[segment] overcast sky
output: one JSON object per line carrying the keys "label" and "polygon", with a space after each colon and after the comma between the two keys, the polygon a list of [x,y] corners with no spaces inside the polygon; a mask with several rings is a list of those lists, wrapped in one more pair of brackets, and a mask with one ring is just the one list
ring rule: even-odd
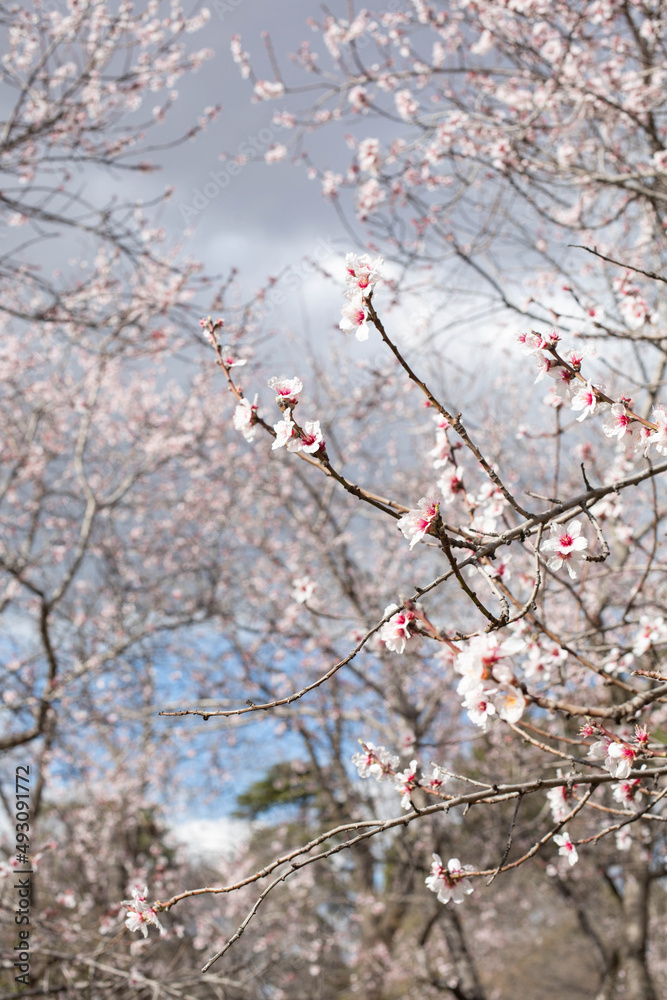
{"label": "overcast sky", "polygon": [[[175,238],[180,237],[186,224],[196,230],[190,242],[192,254],[205,262],[208,272],[223,272],[236,265],[252,289],[265,277],[311,253],[320,242],[346,236],[331,205],[322,198],[320,183],[307,180],[305,170],[286,161],[277,164],[249,163],[206,203],[196,193],[213,192],[211,173],[225,172],[225,162],[220,160],[221,152],[234,156],[245,141],[262,136],[265,141],[270,129],[275,143],[288,136],[272,124],[273,113],[285,107],[285,101],[252,102],[252,82],[242,79],[230,52],[231,35],[242,34],[244,48],[249,51],[260,75],[272,78],[260,33],[269,30],[283,68],[296,80],[298,72],[290,66],[286,53],[297,50],[300,41],[313,35],[304,21],[320,12],[312,0],[217,0],[206,1],[212,15],[205,29],[191,38],[196,47],[208,46],[216,53],[195,76],[179,81],[180,98],[173,118],[183,132],[206,105],[223,105],[220,117],[197,139],[177,149],[158,154],[164,169],[144,181],[141,188],[146,197],[172,184],[176,190],[163,220]],[[339,2],[331,7],[344,17],[347,5]],[[325,131],[318,135],[318,143],[334,142]],[[269,144],[258,139],[264,149]],[[341,250],[350,242],[346,237]]]}

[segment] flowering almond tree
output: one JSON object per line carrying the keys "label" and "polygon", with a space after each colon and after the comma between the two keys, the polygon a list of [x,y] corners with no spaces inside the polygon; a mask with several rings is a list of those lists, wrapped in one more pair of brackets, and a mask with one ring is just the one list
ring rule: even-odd
{"label": "flowering almond tree", "polygon": [[[663,89],[666,67],[663,4],[413,3],[386,12],[361,11],[310,25],[325,41],[320,52],[305,42],[294,59],[319,94],[310,110],[297,110],[302,81],[291,84],[269,47],[274,81],[263,79],[236,37],[231,52],[258,99],[281,101],[276,120],[295,129],[295,152],[304,148],[310,175],[345,214],[348,193],[370,253],[348,255],[342,275],[340,332],[384,348],[389,362],[382,379],[366,378],[354,409],[340,387],[326,399],[301,372],[265,372],[275,397],[227,363],[223,318],[202,321],[235,404],[232,421],[252,449],[283,456],[297,490],[303,482],[310,500],[292,507],[292,611],[266,621],[246,673],[248,704],[180,708],[177,713],[231,720],[271,714],[279,727],[298,734],[329,798],[313,837],[278,849],[270,862],[229,884],[186,891],[151,903],[164,916],[194,894],[228,894],[257,881],[257,897],[244,920],[205,964],[207,971],[234,945],[271,895],[313,864],[349,851],[363,908],[378,883],[371,864],[364,884],[360,854],[383,837],[393,931],[366,930],[366,958],[381,941],[394,977],[421,882],[420,969],[410,977],[414,990],[482,997],[485,987],[460,920],[457,941],[449,923],[447,974],[438,976],[426,893],[456,913],[530,866],[570,903],[595,957],[598,996],[652,997],[662,968],[651,942],[656,886],[664,875],[665,709],[662,476],[667,469],[667,421],[664,400],[665,131]],[[476,363],[482,385],[472,406],[451,372],[437,314],[421,339],[404,325],[418,292],[425,307],[440,304],[435,285],[463,272],[470,285],[452,296],[453,322],[482,325],[490,362],[509,366],[499,379]],[[341,173],[315,162],[313,131],[345,122],[353,160]],[[473,295],[498,309],[492,321],[463,301]],[[388,857],[403,850],[391,893]],[[286,145],[266,156],[270,164],[290,154]],[[391,987],[380,975],[372,987],[378,997]],[[271,684],[277,652],[287,665]],[[282,554],[288,525],[273,542]]]}
{"label": "flowering almond tree", "polygon": [[[665,972],[658,917],[664,908],[666,709],[663,474],[667,471],[664,310],[664,27],[660,4],[398,3],[390,10],[326,16],[321,52],[302,44],[292,73],[308,72],[316,104],[301,112],[303,80],[288,81],[271,49],[273,80],[256,74],[238,38],[231,51],[258,100],[274,100],[310,170],[366,248],[326,267],[340,294],[340,313],[329,318],[325,362],[303,350],[298,369],[265,360],[260,298],[239,309],[227,288],[196,342],[186,332],[195,267],[158,250],[161,237],[146,209],[85,205],[67,170],[122,164],[139,139],[137,95],[160,88],[204,57],[178,47],[183,15],[89,2],[58,11],[6,11],[11,50],[6,71],[19,96],[5,126],[10,232],[83,234],[76,264],[53,275],[27,243],[3,259],[1,587],[6,638],[0,648],[6,779],[29,753],[36,779],[31,790],[31,863],[42,874],[34,909],[34,984],[67,994],[304,997],[513,997],[531,951],[540,969],[521,995],[588,995],[652,999]],[[179,857],[164,828],[227,783],[258,825],[238,858],[209,866]],[[357,131],[343,145],[349,166],[319,165],[309,146],[340,121]],[[4,844],[2,904],[12,915],[15,844]],[[450,342],[451,329],[466,331],[467,351]],[[444,320],[441,289],[457,287]],[[266,154],[271,165],[290,154],[282,145]]]}

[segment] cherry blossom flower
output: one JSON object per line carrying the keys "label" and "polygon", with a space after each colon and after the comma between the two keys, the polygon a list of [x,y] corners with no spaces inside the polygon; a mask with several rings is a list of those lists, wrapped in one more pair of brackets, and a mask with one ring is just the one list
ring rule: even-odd
{"label": "cherry blossom flower", "polygon": [[270,100],[279,98],[283,96],[285,91],[284,85],[279,81],[270,81],[258,80],[254,88],[254,93],[257,98],[263,100]]}
{"label": "cherry blossom flower", "polygon": [[603,422],[602,428],[605,435],[611,438],[615,437],[619,440],[624,437],[628,431],[631,420],[627,412],[625,405],[621,402],[617,402],[612,405]]}
{"label": "cherry blossom flower", "polygon": [[268,380],[268,387],[273,389],[276,394],[278,404],[293,406],[297,403],[297,396],[303,389],[303,383],[298,377],[288,378],[284,376],[273,377]]}
{"label": "cherry blossom flower", "polygon": [[489,717],[495,714],[496,710],[494,705],[490,699],[490,694],[487,688],[480,686],[471,689],[467,691],[463,700],[463,706],[467,711],[469,717],[474,724],[486,731],[488,724]]}
{"label": "cherry blossom flower", "polygon": [[634,806],[641,786],[641,779],[637,778],[619,782],[611,786],[614,800],[625,806]]}
{"label": "cherry blossom flower", "polygon": [[639,330],[649,318],[649,310],[645,301],[638,294],[628,294],[623,297],[619,304],[619,309],[628,328],[633,331]]}
{"label": "cherry blossom flower", "polygon": [[486,682],[491,682],[494,689],[501,685],[512,684],[513,672],[510,664],[502,662],[513,655],[525,649],[525,642],[521,638],[515,637],[499,640],[497,633],[492,634],[477,636],[468,641],[455,661],[455,669],[463,676],[457,687],[458,694],[463,694]]}
{"label": "cherry blossom flower", "polygon": [[648,436],[647,441],[650,444],[654,444],[658,452],[663,455],[667,455],[667,413],[663,406],[655,406],[652,412],[652,420],[659,426]]}
{"label": "cherry blossom flower", "polygon": [[437,765],[433,765],[433,769],[432,774],[429,780],[429,787],[435,791],[439,791],[448,778],[448,775],[445,770]]}
{"label": "cherry blossom flower", "polygon": [[559,847],[559,855],[566,857],[569,865],[574,866],[578,860],[578,853],[575,846],[572,842],[567,831],[563,830],[562,834],[555,834],[553,840]]}
{"label": "cherry blossom flower", "polygon": [[400,654],[404,652],[406,642],[412,636],[411,626],[415,618],[413,613],[404,609],[400,611],[397,605],[391,604],[385,608],[385,616],[393,610],[398,611],[382,627],[379,632],[379,637],[385,644],[387,648]]}
{"label": "cherry blossom flower", "polygon": [[161,934],[166,933],[157,916],[157,911],[146,903],[147,893],[147,886],[142,889],[133,888],[131,900],[123,900],[121,905],[128,910],[125,921],[127,927],[131,932],[140,930],[144,937],[148,937],[148,925],[152,924],[158,928]]}
{"label": "cherry blossom flower", "polygon": [[519,721],[523,714],[526,704],[526,699],[522,692],[519,688],[512,686],[505,690],[501,690],[494,695],[494,700],[497,712],[500,718],[507,722],[513,724]]}
{"label": "cherry blossom flower", "polygon": [[632,835],[629,826],[625,826],[615,832],[615,841],[617,850],[622,851],[629,851],[632,846]]}
{"label": "cherry blossom flower", "polygon": [[574,562],[581,562],[585,560],[584,552],[588,546],[588,540],[581,535],[581,521],[575,520],[566,526],[554,524],[550,525],[551,538],[544,543],[542,547],[543,551],[555,551],[555,555],[547,563],[549,569],[556,572],[565,565],[571,578],[577,580],[577,573],[573,565]]}
{"label": "cherry blossom flower", "polygon": [[405,770],[394,775],[394,781],[397,788],[402,793],[401,803],[401,807],[406,810],[411,808],[412,804],[411,799],[411,792],[417,787],[419,787],[419,781],[417,773],[418,767],[418,762],[415,758]]}
{"label": "cherry blossom flower", "polygon": [[306,603],[312,596],[316,587],[316,583],[306,576],[295,578],[292,585],[292,598],[297,603]]}
{"label": "cherry blossom flower", "polygon": [[463,476],[464,474],[462,469],[455,466],[453,469],[445,471],[441,477],[437,480],[437,485],[441,492],[442,502],[446,504],[452,503],[458,495],[464,491]]}
{"label": "cherry blossom flower", "polygon": [[639,621],[640,627],[634,638],[632,653],[636,656],[640,656],[648,650],[653,644],[667,641],[667,624],[662,616],[650,617],[642,614]]}
{"label": "cherry blossom flower", "polygon": [[642,455],[648,457],[653,429],[637,421],[633,421],[631,425],[629,434],[626,439],[626,453],[637,456]]}
{"label": "cherry blossom flower", "polygon": [[604,759],[604,765],[612,776],[621,779],[627,778],[639,752],[625,742],[611,740],[605,737],[590,746],[587,756],[593,759]]}
{"label": "cherry blossom flower", "polygon": [[342,317],[339,326],[342,331],[347,333],[355,331],[356,340],[363,341],[368,339],[369,333],[366,308],[361,293],[341,309]]}
{"label": "cherry blossom flower", "polygon": [[267,151],[264,156],[264,159],[267,164],[271,164],[279,162],[285,159],[288,152],[287,147],[283,144],[273,144]]}
{"label": "cherry blossom flower", "polygon": [[272,445],[272,451],[280,447],[287,446],[290,451],[298,451],[300,447],[300,441],[295,430],[294,424],[291,418],[291,410],[289,407],[284,411],[283,420],[273,425],[276,437]]}
{"label": "cherry blossom flower", "polygon": [[367,111],[369,103],[367,90],[362,85],[358,85],[351,88],[348,94],[348,101],[353,108],[358,111]]}
{"label": "cherry blossom flower", "polygon": [[248,399],[244,398],[238,404],[235,409],[233,417],[233,424],[236,429],[242,432],[247,441],[251,441],[255,439],[256,429],[255,425],[257,409],[256,399],[252,405]]}
{"label": "cherry blossom flower", "polygon": [[232,353],[232,349],[228,344],[220,348],[220,355],[225,368],[230,369],[230,368],[243,366],[247,363],[246,359],[236,358]]}
{"label": "cherry blossom flower", "polygon": [[362,171],[373,174],[377,174],[380,166],[380,143],[378,139],[374,138],[366,138],[359,143],[358,152],[358,156],[359,166]]}
{"label": "cherry blossom flower", "polygon": [[560,338],[559,334],[555,330],[548,334],[541,334],[531,329],[531,332],[521,334],[517,337],[517,341],[525,354],[535,354],[549,347],[553,347],[559,342]]}
{"label": "cherry blossom flower", "polygon": [[374,212],[385,198],[385,193],[379,182],[376,178],[370,177],[365,183],[358,187],[356,197],[356,208],[358,217],[363,221]]}
{"label": "cherry blossom flower", "polygon": [[423,497],[418,502],[418,508],[411,510],[398,520],[397,524],[406,539],[410,541],[410,549],[427,534],[439,515],[440,499],[431,497]]}
{"label": "cherry blossom flower", "polygon": [[324,197],[331,198],[337,197],[338,190],[343,180],[342,175],[329,170],[326,170],[322,177],[322,192]]}
{"label": "cherry blossom flower", "polygon": [[[571,802],[574,790],[576,786],[563,785],[549,789],[546,794],[551,810],[552,816],[555,822],[560,823],[566,818],[571,810],[572,806]],[[561,777],[560,768],[557,773],[557,777]]]}
{"label": "cherry blossom flower", "polygon": [[370,293],[381,276],[384,263],[384,259],[380,256],[372,258],[367,254],[358,256],[353,253],[348,253],[345,260],[346,280],[349,288],[354,292],[359,288],[366,296]]}
{"label": "cherry blossom flower", "polygon": [[362,746],[362,752],[355,753],[351,758],[352,762],[356,767],[361,778],[372,777],[379,781],[392,776],[399,764],[399,757],[393,754],[382,746],[377,746],[369,741],[363,741]]}
{"label": "cherry blossom flower", "polygon": [[542,640],[543,641],[531,643],[528,654],[528,658],[523,665],[525,676],[529,678],[541,679],[545,681],[549,680],[552,669],[560,667],[568,658],[568,653],[558,643]]}
{"label": "cherry blossom flower", "polygon": [[409,121],[415,117],[419,109],[419,105],[414,99],[409,89],[403,89],[396,92],[395,97],[395,103],[397,112],[404,120]]}
{"label": "cherry blossom flower", "polygon": [[466,895],[475,891],[466,873],[474,871],[473,866],[469,865],[462,866],[458,858],[450,859],[445,868],[439,855],[434,853],[431,869],[431,874],[424,880],[430,890],[436,893],[439,901],[445,904],[451,899],[455,904],[461,903]]}
{"label": "cherry blossom flower", "polygon": [[313,454],[321,450],[324,451],[325,443],[321,430],[319,421],[306,421],[302,430],[302,434],[298,446],[292,450],[302,450],[307,453]]}
{"label": "cherry blossom flower", "polygon": [[594,413],[598,402],[596,391],[589,380],[585,383],[579,383],[577,390],[572,397],[571,404],[572,409],[576,411],[581,410],[581,414],[577,417],[577,421],[581,422],[589,415]]}

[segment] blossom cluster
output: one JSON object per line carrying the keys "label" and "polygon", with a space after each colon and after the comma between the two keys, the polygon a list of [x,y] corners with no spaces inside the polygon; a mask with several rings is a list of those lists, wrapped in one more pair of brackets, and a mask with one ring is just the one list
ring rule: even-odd
{"label": "blossom cluster", "polygon": [[466,895],[472,893],[474,889],[467,875],[475,869],[470,865],[462,865],[458,858],[452,858],[444,865],[439,855],[434,853],[431,869],[431,873],[425,880],[427,887],[436,894],[439,901],[445,904],[451,900],[456,904],[461,903]]}
{"label": "blossom cluster", "polygon": [[141,931],[144,937],[148,937],[148,925],[152,924],[158,928],[161,934],[166,933],[159,921],[156,908],[147,905],[147,886],[142,889],[136,888],[132,889],[132,900],[122,900],[122,905],[128,910],[125,921],[126,927],[131,931]]}
{"label": "blossom cluster", "polygon": [[547,564],[550,569],[555,572],[566,566],[569,576],[573,579],[577,579],[576,563],[584,561],[586,557],[585,552],[588,546],[588,540],[581,535],[581,522],[576,520],[567,525],[552,524],[550,528],[551,538],[546,541],[541,548],[545,551],[553,551],[554,555],[549,559]]}
{"label": "blossom cluster", "polygon": [[[621,779],[627,779],[636,760],[648,747],[649,736],[646,727],[636,726],[632,743],[619,737],[615,737],[605,731],[598,733],[603,737],[590,745],[587,756],[594,760],[604,760],[604,765],[612,776]],[[580,730],[583,736],[592,735],[598,731],[592,724],[587,724]]]}
{"label": "blossom cluster", "polygon": [[367,303],[381,274],[384,261],[382,257],[371,258],[367,253],[359,257],[350,252],[346,257],[345,265],[346,269],[346,288],[345,295],[349,302],[341,310],[342,318],[339,325],[341,330],[347,333],[355,331],[356,338],[360,341],[368,340],[369,332],[367,322],[368,316]]}
{"label": "blossom cluster", "polygon": [[379,638],[384,642],[387,649],[402,654],[405,648],[406,643],[415,632],[415,616],[413,612],[406,609],[400,610],[397,605],[391,604],[385,608],[384,616],[395,610],[390,620],[383,625],[379,632]]}
{"label": "blossom cluster", "polygon": [[399,765],[399,757],[393,754],[382,746],[377,746],[368,740],[362,744],[362,752],[355,753],[352,757],[352,762],[357,768],[360,778],[373,777],[379,781],[392,776]]}
{"label": "blossom cluster", "polygon": [[355,753],[351,759],[361,778],[373,777],[378,781],[392,779],[396,789],[401,795],[401,807],[406,810],[412,808],[411,793],[418,788],[435,793],[439,792],[446,778],[446,771],[434,764],[430,777],[423,773],[419,776],[419,763],[417,759],[411,760],[407,768],[399,771],[399,757],[381,746],[377,746],[369,741],[363,741],[362,752]]}
{"label": "blossom cluster", "polygon": [[490,716],[496,714],[502,719],[510,723],[516,723],[523,714],[527,701],[516,681],[510,657],[525,650],[526,645],[523,639],[516,637],[500,640],[497,633],[492,634],[473,637],[459,654],[454,664],[456,671],[462,675],[456,690],[463,697],[463,706],[472,722],[486,730]]}
{"label": "blossom cluster", "polygon": [[[554,382],[550,394],[545,400],[549,405],[558,406],[568,403],[574,411],[579,413],[577,420],[582,421],[594,413],[605,411],[602,429],[607,437],[616,439],[629,456],[647,456],[652,444],[661,455],[667,455],[667,412],[661,404],[653,407],[650,422],[639,418],[632,412],[632,400],[624,395],[613,403],[607,395],[603,384],[586,379],[580,373],[582,362],[589,349],[571,350],[562,357],[556,351],[561,336],[555,331],[545,335],[532,331],[519,335],[518,340],[525,353],[537,357],[538,372],[535,382],[541,381],[546,375]],[[629,309],[642,311],[645,307],[644,302],[629,292],[623,298]]]}
{"label": "blossom cluster", "polygon": [[418,507],[409,511],[398,520],[397,525],[405,537],[410,543],[410,549],[428,533],[434,524],[439,514],[440,500],[434,497],[423,497],[418,502]]}

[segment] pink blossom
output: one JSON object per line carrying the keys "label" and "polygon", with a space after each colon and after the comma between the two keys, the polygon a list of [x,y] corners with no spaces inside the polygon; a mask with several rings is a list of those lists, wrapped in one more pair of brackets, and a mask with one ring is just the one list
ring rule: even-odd
{"label": "pink blossom", "polygon": [[297,603],[306,603],[314,593],[316,585],[309,577],[304,576],[294,579],[292,587],[293,587],[292,594],[293,600]]}
{"label": "pink blossom", "polygon": [[417,773],[418,765],[417,759],[411,761],[409,766],[405,770],[394,775],[394,781],[397,788],[402,793],[401,803],[401,807],[406,810],[411,808],[411,792],[417,787],[419,787],[419,781]]}
{"label": "pink blossom", "polygon": [[374,138],[366,138],[359,143],[358,152],[358,158],[360,169],[368,173],[377,174],[380,166],[380,143],[378,139]]}
{"label": "pink blossom", "polygon": [[220,350],[222,361],[226,368],[230,369],[230,368],[243,366],[248,362],[244,359],[236,358],[232,353],[232,348],[228,345],[224,345]]}
{"label": "pink blossom", "polygon": [[322,181],[322,192],[325,197],[330,198],[337,197],[339,187],[343,180],[342,175],[329,170],[328,170],[323,174]]}
{"label": "pink blossom", "polygon": [[359,111],[367,109],[369,105],[367,90],[362,85],[356,85],[349,90],[348,97],[348,101],[355,110]]}
{"label": "pink blossom", "polygon": [[500,718],[511,724],[517,723],[522,716],[525,709],[526,703],[525,697],[520,689],[514,686],[511,686],[506,689],[498,691],[494,696],[494,700],[497,712]]}
{"label": "pink blossom", "polygon": [[662,616],[653,616],[641,615],[639,622],[640,628],[634,639],[632,653],[636,656],[640,656],[648,650],[654,643],[667,641],[667,625]]}
{"label": "pink blossom", "polygon": [[437,480],[437,485],[441,492],[442,502],[445,504],[450,504],[455,500],[456,496],[464,492],[465,488],[463,482],[463,470],[455,466],[453,469],[445,471],[441,477]]}
{"label": "pink blossom", "polygon": [[157,910],[146,903],[147,893],[147,888],[145,887],[141,890],[135,887],[132,891],[132,900],[122,900],[122,905],[128,910],[125,921],[127,928],[131,931],[140,930],[144,937],[148,937],[148,925],[152,924],[158,928],[162,935],[166,932],[160,923],[157,914]]}
{"label": "pink blossom", "polygon": [[628,328],[633,331],[639,330],[649,318],[649,311],[646,303],[638,294],[628,294],[623,297],[618,305],[622,316]]}
{"label": "pink blossom", "polygon": [[629,851],[632,846],[632,835],[628,826],[625,826],[616,831],[615,837],[616,847],[618,851]]}
{"label": "pink blossom", "polygon": [[602,428],[605,435],[610,438],[615,437],[620,440],[627,433],[631,419],[628,414],[625,405],[621,402],[613,403],[603,423]]}
{"label": "pink blossom", "polygon": [[625,742],[619,741],[613,741],[605,737],[591,745],[587,755],[592,759],[604,759],[605,766],[612,776],[621,779],[627,778],[639,752]]}
{"label": "pink blossom", "polygon": [[658,452],[663,455],[667,455],[667,413],[662,405],[653,408],[652,413],[652,421],[657,424],[657,428],[648,436],[647,441],[650,444],[654,444]]}
{"label": "pink blossom", "polygon": [[288,378],[284,376],[270,378],[267,383],[268,387],[273,389],[276,394],[277,400],[280,404],[287,404],[293,407],[297,402],[297,396],[303,389],[303,383],[298,377]]}
{"label": "pink blossom", "polygon": [[634,806],[641,787],[641,779],[637,778],[620,782],[611,786],[613,798],[624,806]]}
{"label": "pink blossom", "polygon": [[485,682],[490,682],[494,690],[500,685],[512,684],[513,672],[510,664],[503,662],[513,655],[525,649],[525,642],[521,638],[512,637],[500,642],[496,633],[487,635],[477,636],[468,641],[455,661],[455,669],[463,676],[457,687],[458,694],[463,694]]}
{"label": "pink blossom", "polygon": [[416,115],[419,109],[419,105],[414,99],[409,89],[403,89],[395,93],[395,101],[396,109],[401,118],[407,121],[413,119]]}
{"label": "pink blossom", "polygon": [[486,731],[488,725],[489,717],[495,714],[496,709],[490,698],[490,693],[488,689],[482,686],[478,686],[470,689],[465,694],[463,701],[463,707],[467,710],[470,720],[481,728]]}
{"label": "pink blossom", "polygon": [[351,758],[352,762],[357,768],[360,778],[373,777],[379,781],[391,776],[399,764],[399,758],[382,746],[377,746],[369,741],[363,741],[362,746],[362,752],[355,753]]}
{"label": "pink blossom", "polygon": [[282,97],[285,91],[284,85],[279,81],[268,81],[260,80],[255,84],[254,91],[255,96],[262,100],[270,100]]}
{"label": "pink blossom", "polygon": [[354,296],[359,288],[365,296],[370,293],[382,275],[384,260],[380,255],[372,259],[368,254],[358,256],[353,253],[348,253],[345,260],[346,278],[349,294]]}
{"label": "pink blossom", "polygon": [[283,144],[273,144],[267,151],[264,156],[264,159],[267,164],[272,164],[284,160],[286,157],[288,152],[287,147]]}
{"label": "pink blossom", "polygon": [[466,873],[474,871],[473,866],[469,865],[462,866],[458,858],[450,859],[445,868],[439,855],[434,853],[431,869],[431,873],[425,880],[426,884],[430,890],[436,893],[439,901],[446,904],[450,899],[456,904],[461,903],[466,895],[475,891]]}
{"label": "pink blossom", "polygon": [[435,791],[439,791],[443,784],[447,781],[448,775],[445,770],[437,765],[433,765],[433,769],[431,777],[429,780],[429,787]]}
{"label": "pink blossom", "polygon": [[410,549],[427,534],[439,515],[440,499],[431,497],[423,497],[418,502],[418,508],[411,510],[398,520],[397,524],[406,539],[410,541]]}
{"label": "pink blossom", "polygon": [[[551,789],[547,792],[547,796],[554,821],[558,823],[563,821],[568,815],[572,807],[571,802],[572,796],[575,786],[562,785]],[[559,769],[558,775],[560,778],[561,774]]]}
{"label": "pink blossom", "polygon": [[301,436],[298,447],[292,450],[302,450],[307,453],[313,454],[321,450],[324,451],[325,443],[320,427],[320,421],[306,421],[303,427]]}
{"label": "pink blossom", "polygon": [[389,650],[403,654],[406,642],[412,636],[411,627],[415,617],[412,612],[405,610],[399,610],[397,605],[392,604],[385,608],[385,616],[393,610],[398,611],[382,627],[379,632],[379,637]]}
{"label": "pink blossom", "polygon": [[368,339],[369,333],[366,309],[361,292],[355,298],[344,306],[341,311],[342,318],[339,324],[340,329],[347,333],[355,331],[356,340],[363,341]]}
{"label": "pink blossom", "polygon": [[549,560],[547,565],[555,573],[565,565],[571,578],[577,580],[577,573],[572,563],[586,560],[584,553],[588,546],[588,542],[586,538],[580,535],[581,529],[581,522],[574,520],[567,526],[552,524],[550,530],[552,537],[544,543],[542,547],[543,551],[555,551],[555,555]]}
{"label": "pink blossom", "polygon": [[379,182],[376,178],[372,177],[359,186],[357,190],[356,204],[357,214],[361,220],[364,220],[374,212],[385,198],[385,193]]}
{"label": "pink blossom", "polygon": [[626,454],[647,456],[650,450],[651,438],[653,433],[653,429],[637,421],[633,421],[630,426],[630,430],[626,440]]}
{"label": "pink blossom", "polygon": [[257,407],[256,402],[251,404],[249,400],[245,398],[238,403],[235,409],[233,417],[233,424],[236,429],[242,432],[247,441],[251,441],[255,438],[256,431],[255,420],[256,422]]}
{"label": "pink blossom", "polygon": [[298,436],[295,430],[294,424],[291,418],[291,409],[287,408],[284,412],[283,419],[274,425],[274,429],[276,437],[272,445],[272,451],[283,446],[288,446],[289,450],[294,451],[299,450],[300,444]]}
{"label": "pink blossom", "polygon": [[578,853],[575,846],[572,842],[567,831],[563,830],[563,834],[554,834],[554,841],[559,847],[559,855],[566,857],[569,865],[574,866],[578,860]]}
{"label": "pink blossom", "polygon": [[589,415],[594,413],[598,402],[596,391],[589,380],[585,383],[579,383],[577,390],[573,396],[571,403],[572,409],[576,411],[580,410],[582,411],[577,419],[580,423]]}

